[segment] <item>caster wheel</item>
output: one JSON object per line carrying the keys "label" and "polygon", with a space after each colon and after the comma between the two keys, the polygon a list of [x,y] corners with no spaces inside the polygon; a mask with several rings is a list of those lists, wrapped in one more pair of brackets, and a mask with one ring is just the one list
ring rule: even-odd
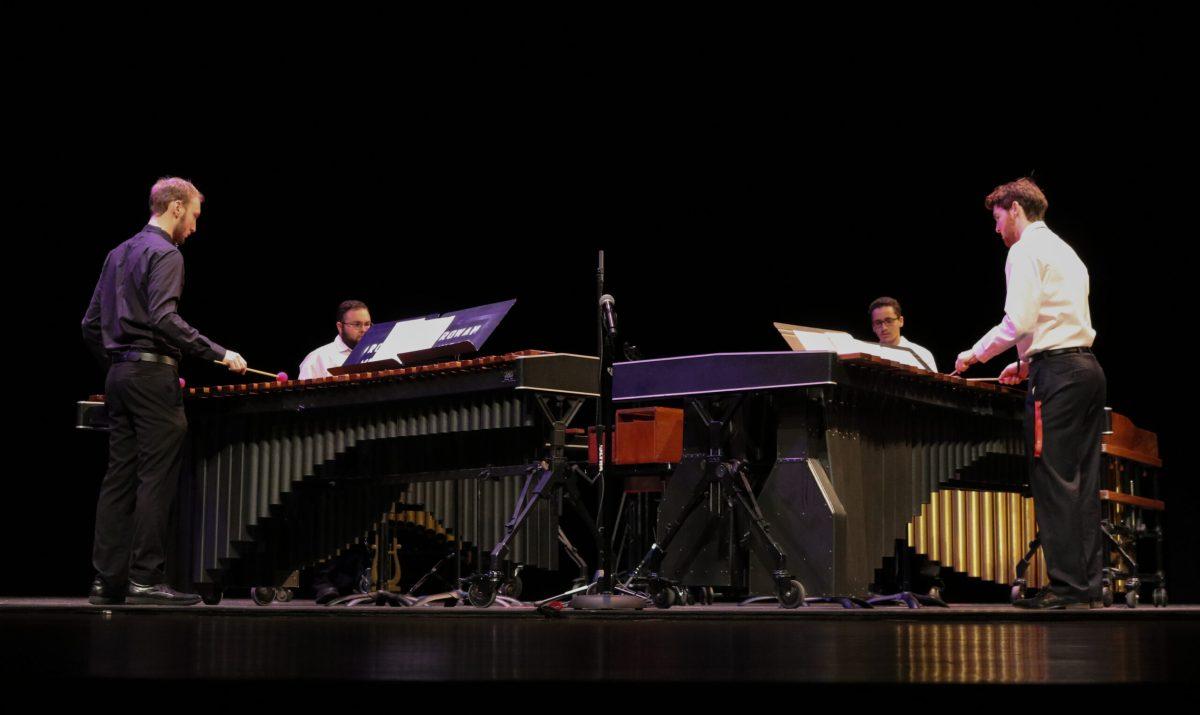
{"label": "caster wheel", "polygon": [[221,602],[223,594],[223,590],[217,589],[210,592],[201,593],[202,602],[207,605],[217,605]]}
{"label": "caster wheel", "polygon": [[368,569],[364,569],[359,578],[356,589],[360,593],[370,593],[372,590],[372,582],[369,567]]}
{"label": "caster wheel", "polygon": [[272,587],[256,587],[251,590],[251,597],[254,603],[260,606],[265,606],[269,605],[275,600],[276,594],[276,589]]}
{"label": "caster wheel", "polygon": [[1114,600],[1112,588],[1106,585],[1102,591],[1102,603],[1105,608],[1112,606]]}
{"label": "caster wheel", "polygon": [[940,587],[936,586],[930,588],[927,595],[932,598],[942,600],[942,591]]}
{"label": "caster wheel", "polygon": [[1168,605],[1166,588],[1162,587],[1154,589],[1153,596],[1153,600],[1155,607],[1165,607]]}
{"label": "caster wheel", "polygon": [[667,586],[662,588],[653,595],[654,605],[659,608],[668,609],[675,603],[676,595],[674,588]]}
{"label": "caster wheel", "polygon": [[289,602],[293,599],[294,595],[293,589],[287,588],[278,588],[276,590],[274,600],[283,603]]}
{"label": "caster wheel", "polygon": [[703,603],[706,605],[712,605],[715,601],[715,590],[712,586],[702,588]]}
{"label": "caster wheel", "polygon": [[789,609],[798,608],[805,603],[806,594],[803,586],[799,580],[792,579],[786,587],[779,590],[778,597],[781,607]]}
{"label": "caster wheel", "polygon": [[508,597],[519,600],[523,589],[523,583],[519,576],[514,576],[506,581],[499,587],[499,594]]}
{"label": "caster wheel", "polygon": [[1136,608],[1138,604],[1139,600],[1138,592],[1135,590],[1130,590],[1125,595],[1126,605],[1130,608]]}
{"label": "caster wheel", "polygon": [[497,594],[497,590],[489,583],[482,583],[478,582],[471,585],[468,591],[468,599],[473,606],[480,608],[487,608],[494,604]]}
{"label": "caster wheel", "polygon": [[693,591],[682,586],[677,588],[676,599],[680,604],[689,606],[693,605],[697,602],[696,595]]}
{"label": "caster wheel", "polygon": [[1022,581],[1018,581],[1012,585],[1010,593],[1010,602],[1014,603],[1025,598],[1025,583]]}

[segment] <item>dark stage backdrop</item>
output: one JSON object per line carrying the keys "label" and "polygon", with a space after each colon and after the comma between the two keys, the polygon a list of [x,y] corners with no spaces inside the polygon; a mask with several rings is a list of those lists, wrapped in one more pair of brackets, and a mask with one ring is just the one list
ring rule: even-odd
{"label": "dark stage backdrop", "polygon": [[[13,317],[16,335],[54,343],[43,365],[13,377],[21,386],[4,508],[5,595],[83,595],[89,580],[94,501],[107,454],[103,437],[73,430],[73,402],[103,388],[103,375],[80,343],[78,326],[106,252],[145,224],[148,187],[162,174],[188,176],[207,196],[198,231],[183,248],[188,272],[181,314],[203,333],[244,355],[253,367],[295,375],[303,355],[334,337],[335,305],[346,298],[364,299],[379,322],[516,297],[517,305],[486,347],[489,353],[528,348],[588,353],[594,350],[594,277],[597,248],[607,250],[608,290],[616,297],[621,329],[649,357],[716,351],[785,350],[773,320],[840,329],[871,339],[866,307],[884,294],[900,299],[907,321],[905,335],[932,350],[943,369],[1002,317],[1005,251],[981,202],[993,185],[1034,171],[1050,200],[1048,224],[1075,247],[1091,271],[1096,350],[1109,378],[1109,404],[1157,434],[1166,463],[1171,590],[1174,601],[1200,599],[1197,583],[1197,486],[1188,412],[1194,398],[1190,288],[1194,280],[1183,247],[1194,232],[1169,146],[1139,137],[1060,150],[1017,152],[1003,144],[944,138],[935,127],[914,135],[831,127],[819,133],[798,133],[764,119],[741,118],[733,125],[628,124],[621,130],[572,135],[527,126],[521,133],[445,132],[398,137],[383,125],[326,135],[318,124],[277,137],[261,125],[217,151],[189,151],[185,141],[172,160],[90,134],[41,153],[32,184],[56,189],[19,237],[27,256],[9,269],[30,285]],[[222,368],[191,362],[181,368],[190,386],[230,382]],[[1008,360],[997,360],[972,374],[995,375]]]}

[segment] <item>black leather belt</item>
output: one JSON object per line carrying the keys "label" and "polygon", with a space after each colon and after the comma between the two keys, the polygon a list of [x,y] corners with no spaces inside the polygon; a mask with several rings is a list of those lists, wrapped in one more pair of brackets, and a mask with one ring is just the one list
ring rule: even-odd
{"label": "black leather belt", "polygon": [[166,364],[177,368],[178,363],[175,359],[168,356],[147,352],[128,351],[130,352],[116,353],[111,354],[111,360],[113,363],[124,362],[153,362]]}
{"label": "black leather belt", "polygon": [[1092,354],[1091,348],[1086,347],[1072,347],[1043,351],[1033,355],[1029,359],[1030,365],[1038,361],[1043,358],[1059,355],[1078,353],[1087,354]]}

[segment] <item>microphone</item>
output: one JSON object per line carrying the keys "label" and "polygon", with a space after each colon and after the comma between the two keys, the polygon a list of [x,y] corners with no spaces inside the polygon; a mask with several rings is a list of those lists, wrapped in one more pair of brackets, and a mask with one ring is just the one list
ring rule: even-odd
{"label": "microphone", "polygon": [[606,333],[611,336],[616,334],[616,316],[614,311],[615,299],[609,294],[605,294],[601,296],[599,304],[603,312],[603,320]]}

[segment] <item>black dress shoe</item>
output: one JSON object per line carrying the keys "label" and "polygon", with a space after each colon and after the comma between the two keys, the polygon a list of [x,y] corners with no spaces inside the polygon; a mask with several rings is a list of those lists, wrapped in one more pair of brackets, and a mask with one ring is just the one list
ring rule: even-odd
{"label": "black dress shoe", "polygon": [[338,598],[340,594],[339,590],[335,587],[331,585],[327,585],[318,589],[315,596],[315,603],[321,605],[327,604]]}
{"label": "black dress shoe", "polygon": [[200,602],[201,596],[197,594],[178,593],[166,584],[144,585],[130,581],[126,591],[126,603],[140,605],[175,605],[179,606],[192,605]]}
{"label": "black dress shoe", "polygon": [[1078,609],[1087,609],[1091,607],[1089,601],[1067,596],[1063,596],[1049,591],[1045,591],[1033,597],[1016,601],[1013,605],[1019,608],[1034,610],[1055,610]]}
{"label": "black dress shoe", "polygon": [[89,598],[89,603],[93,605],[120,605],[125,603],[125,589],[121,588],[115,588],[108,586],[98,575],[92,583]]}

